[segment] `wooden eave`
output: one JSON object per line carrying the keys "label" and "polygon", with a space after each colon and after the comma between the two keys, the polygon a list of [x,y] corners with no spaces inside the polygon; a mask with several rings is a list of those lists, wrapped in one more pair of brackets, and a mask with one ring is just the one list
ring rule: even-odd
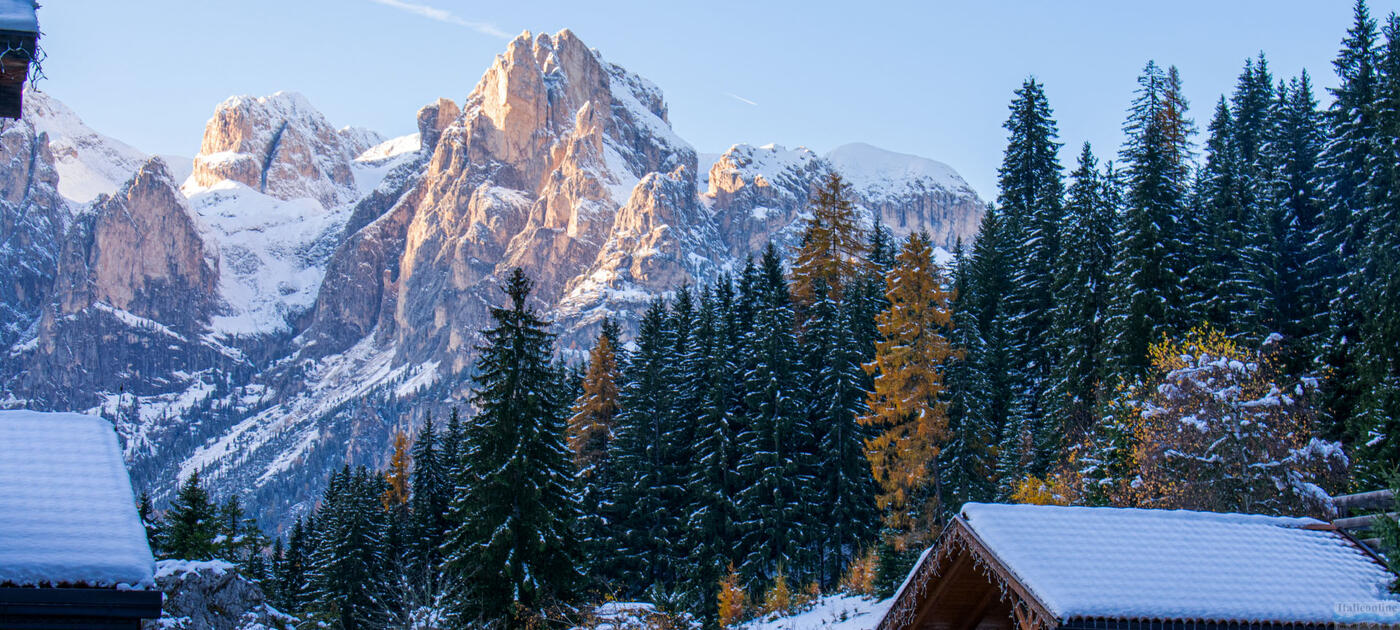
{"label": "wooden eave", "polygon": [[139,630],[142,619],[157,619],[161,614],[162,592],[155,590],[120,590],[109,588],[62,588],[13,586],[0,588],[0,629],[25,629],[34,628],[84,630]]}

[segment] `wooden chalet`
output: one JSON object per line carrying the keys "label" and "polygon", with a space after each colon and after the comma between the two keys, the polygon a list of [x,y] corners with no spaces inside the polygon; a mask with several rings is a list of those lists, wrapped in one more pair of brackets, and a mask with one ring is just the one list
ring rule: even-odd
{"label": "wooden chalet", "polygon": [[142,619],[159,618],[163,594],[155,589],[154,564],[112,423],[100,418],[76,414],[0,410],[0,629],[35,628],[101,630],[138,630]]}
{"label": "wooden chalet", "polygon": [[24,84],[29,75],[30,65],[37,60],[37,42],[39,35],[35,0],[0,0],[0,42],[4,47],[0,55],[0,118],[19,119],[22,113],[22,100]]}
{"label": "wooden chalet", "polygon": [[1311,519],[1161,510],[1015,505],[967,504],[917,563],[879,624],[877,630],[1210,630],[1230,628],[1300,630],[1346,627],[1400,627],[1400,599],[1388,590],[1394,577],[1379,556],[1331,524]]}

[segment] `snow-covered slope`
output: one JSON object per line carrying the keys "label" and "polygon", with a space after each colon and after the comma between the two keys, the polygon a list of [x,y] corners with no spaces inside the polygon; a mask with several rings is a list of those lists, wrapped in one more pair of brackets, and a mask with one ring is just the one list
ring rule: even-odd
{"label": "snow-covered slope", "polygon": [[67,106],[42,91],[27,89],[24,98],[24,119],[32,124],[38,132],[47,133],[59,176],[58,190],[64,197],[79,203],[87,203],[99,194],[115,192],[147,158],[144,153],[120,141],[92,130]]}

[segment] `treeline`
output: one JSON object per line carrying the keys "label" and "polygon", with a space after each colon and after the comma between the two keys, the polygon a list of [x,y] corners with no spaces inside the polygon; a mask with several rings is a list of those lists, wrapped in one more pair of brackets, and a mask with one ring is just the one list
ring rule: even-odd
{"label": "treeline", "polygon": [[1217,102],[1201,143],[1176,69],[1146,64],[1124,126],[1128,140],[1114,163],[1100,163],[1086,143],[1066,176],[1055,119],[1042,84],[1027,79],[1011,103],[999,195],[970,248],[958,247],[946,269],[923,234],[895,242],[881,226],[861,226],[845,184],[833,174],[817,186],[803,239],[787,260],[772,247],[740,271],[651,304],[630,339],[607,321],[581,373],[556,362],[547,323],[526,303],[531,285],[519,269],[510,276],[473,371],[472,418],[425,425],[412,442],[399,435],[387,472],[345,469],[333,477],[317,509],[274,546],[265,583],[279,605],[313,623],[340,627],[534,627],[580,621],[590,601],[643,599],[714,626],[741,619],[756,601],[767,607],[834,589],[889,592],[963,502],[1007,500],[1285,513],[1326,512],[1329,491],[1378,486],[1400,459],[1393,425],[1400,413],[1400,21],[1391,15],[1382,30],[1361,1],[1335,64],[1341,82],[1323,111],[1307,75],[1277,80],[1263,56],[1246,61],[1235,91]]}

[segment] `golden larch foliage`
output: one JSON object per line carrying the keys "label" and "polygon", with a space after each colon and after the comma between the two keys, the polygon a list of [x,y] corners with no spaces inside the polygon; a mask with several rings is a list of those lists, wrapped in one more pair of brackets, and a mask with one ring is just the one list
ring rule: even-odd
{"label": "golden larch foliage", "polygon": [[871,596],[875,595],[875,583],[878,572],[878,552],[873,548],[864,553],[851,559],[841,579],[840,591],[850,594]]}
{"label": "golden larch foliage", "polygon": [[785,614],[793,608],[793,594],[788,584],[785,572],[781,566],[772,584],[763,596],[762,610],[764,614]]}
{"label": "golden larch foliage", "polygon": [[409,443],[407,437],[403,431],[395,431],[393,453],[388,468],[384,474],[388,486],[381,498],[384,509],[389,510],[395,507],[405,505],[409,499],[409,468],[410,464]]}
{"label": "golden larch foliage", "polygon": [[792,291],[795,302],[801,307],[812,306],[821,296],[817,295],[820,287],[825,287],[828,296],[839,298],[847,285],[871,266],[868,261],[869,247],[867,236],[861,228],[857,217],[850,186],[835,172],[827,174],[814,193],[809,205],[812,216],[806,227],[799,247],[793,258],[792,271]]}
{"label": "golden larch foliage", "polygon": [[[944,403],[938,399],[944,390],[943,366],[955,353],[943,332],[951,326],[950,295],[944,288],[940,270],[932,259],[932,248],[924,235],[913,234],[903,246],[886,281],[886,296],[890,306],[875,317],[882,340],[877,342],[874,360],[863,367],[874,376],[873,391],[868,394],[868,413],[859,419],[862,424],[882,430],[878,436],[866,441],[866,454],[879,489],[877,504],[885,513],[888,526],[905,532],[916,526],[920,514],[931,513],[930,506],[909,505],[916,493],[936,483],[934,462],[947,435],[948,420]],[[928,500],[937,501],[936,491]]]}
{"label": "golden larch foliage", "polygon": [[741,584],[737,571],[732,562],[728,565],[726,575],[721,579],[717,596],[719,623],[721,627],[729,627],[741,622],[748,616],[748,608],[747,593]]}
{"label": "golden larch foliage", "polygon": [[607,448],[612,438],[613,421],[618,411],[618,369],[616,357],[611,341],[606,334],[601,334],[590,355],[589,365],[583,381],[583,391],[572,407],[574,412],[568,423],[568,439],[582,476],[588,477],[606,455]]}

